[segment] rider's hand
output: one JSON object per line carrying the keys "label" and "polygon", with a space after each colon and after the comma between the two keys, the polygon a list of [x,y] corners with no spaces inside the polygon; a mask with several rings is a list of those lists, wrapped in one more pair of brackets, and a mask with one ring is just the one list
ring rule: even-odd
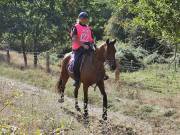
{"label": "rider's hand", "polygon": [[84,50],[85,49],[89,49],[89,46],[87,45],[83,45]]}

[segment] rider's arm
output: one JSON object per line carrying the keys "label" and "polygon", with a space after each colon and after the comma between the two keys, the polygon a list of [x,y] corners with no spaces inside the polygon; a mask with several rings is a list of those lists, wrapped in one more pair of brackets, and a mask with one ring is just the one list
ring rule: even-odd
{"label": "rider's arm", "polygon": [[92,28],[90,28],[91,30],[91,34],[93,41],[94,45],[95,43],[95,38],[94,33]]}
{"label": "rider's arm", "polygon": [[95,42],[96,38],[94,35],[92,27],[91,30],[91,34],[93,41],[93,43],[95,50],[97,47]]}
{"label": "rider's arm", "polygon": [[80,46],[85,47],[85,45],[81,43],[78,39],[77,34],[77,30],[75,26],[72,28],[71,34],[72,32],[72,42],[78,42]]}

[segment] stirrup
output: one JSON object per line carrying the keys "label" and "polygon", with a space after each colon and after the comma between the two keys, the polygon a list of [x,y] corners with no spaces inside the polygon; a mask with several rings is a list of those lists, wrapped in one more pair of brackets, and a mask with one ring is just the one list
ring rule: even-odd
{"label": "stirrup", "polygon": [[104,78],[104,80],[108,80],[109,78],[109,76],[105,75]]}
{"label": "stirrup", "polygon": [[73,86],[78,87],[80,85],[80,81],[75,81],[73,85]]}

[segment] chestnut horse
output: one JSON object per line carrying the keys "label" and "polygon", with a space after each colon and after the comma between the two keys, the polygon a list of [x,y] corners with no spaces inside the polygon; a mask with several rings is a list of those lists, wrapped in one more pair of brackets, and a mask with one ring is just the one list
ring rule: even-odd
{"label": "chestnut horse", "polygon": [[[93,52],[90,53],[90,55],[86,54],[84,54],[83,58],[84,56],[83,63],[82,61],[80,72],[81,70],[80,76],[82,84],[83,82],[84,102],[84,118],[87,118],[88,114],[88,108],[87,110],[88,100],[88,89],[90,85],[96,84],[98,87],[103,97],[103,113],[102,117],[105,121],[107,118],[107,96],[105,90],[104,81],[105,71],[104,64],[105,62],[110,66],[111,70],[115,70],[116,67],[115,56],[116,51],[115,46],[116,40],[112,41],[109,41],[109,38],[107,41]],[[69,77],[74,78],[73,74],[68,71],[68,67],[69,61],[71,57],[71,54],[69,54],[65,56],[62,62],[62,66],[59,80],[57,84],[58,93],[60,93],[61,97],[59,100],[59,102],[64,102],[64,94],[65,86],[69,78]],[[77,88],[76,86],[74,90],[75,102],[75,107],[77,111],[80,111],[80,109],[78,105],[78,91],[80,87],[79,85]]]}

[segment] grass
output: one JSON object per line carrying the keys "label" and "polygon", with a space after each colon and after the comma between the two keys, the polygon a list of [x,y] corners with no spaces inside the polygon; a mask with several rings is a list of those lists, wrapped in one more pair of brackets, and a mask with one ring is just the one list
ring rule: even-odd
{"label": "grass", "polygon": [[[55,76],[51,74],[48,74],[42,70],[38,68],[36,69],[31,69],[31,68],[26,70],[22,70],[18,68],[11,66],[5,63],[1,63],[0,68],[0,75],[3,76],[8,77],[14,79],[16,79],[23,82],[36,86],[46,89],[51,90],[49,91],[55,92],[55,88],[58,78],[58,76]],[[101,104],[97,101],[99,101],[100,93],[95,92],[91,91],[89,96],[90,98],[89,102],[93,104],[95,103],[97,104]],[[74,89],[72,84],[72,80],[69,80],[66,87],[65,94],[70,97],[73,97],[73,89]],[[80,89],[79,96],[81,100],[83,100],[83,96],[82,89]]]}
{"label": "grass", "polygon": [[168,69],[168,65],[162,65],[154,64],[156,65],[151,65],[146,68],[148,69],[138,71],[133,73],[123,73],[121,74],[121,78],[124,82],[125,81],[131,85],[133,84],[138,86],[139,85],[140,87],[144,87],[144,89],[146,89],[161,93],[166,93],[171,94],[169,93],[175,94],[179,92],[180,92],[180,72],[175,72],[171,69]]}
{"label": "grass", "polygon": [[[108,100],[109,110],[121,113],[125,115],[131,116],[150,121],[154,120],[155,125],[158,122],[154,119],[160,119],[160,121],[167,120],[167,118],[173,119],[176,123],[180,125],[180,115],[179,108],[180,104],[179,100],[180,96],[180,68],[178,68],[178,72],[174,72],[172,68],[169,69],[168,65],[161,65],[155,64],[149,66],[144,70],[140,70],[136,72],[130,73],[120,73],[120,81],[116,82],[113,78],[114,78],[114,73],[108,72],[111,79],[105,82],[106,86],[106,91],[108,96]],[[8,65],[2,62],[0,64],[0,76],[7,76],[5,77],[16,79],[23,82],[49,90],[54,92],[58,76],[44,72],[44,70],[38,68],[36,69],[30,68],[23,70],[17,68],[12,65]],[[89,93],[89,103],[102,107],[102,98],[100,93],[98,89],[94,92],[93,88],[90,88]],[[73,97],[73,92],[72,79],[67,84],[65,94],[70,97]],[[79,99],[83,101],[83,92],[81,88],[79,91]],[[55,68],[54,67],[55,72],[58,72],[57,64]]]}
{"label": "grass", "polygon": [[[51,134],[55,133],[58,134],[63,132],[66,134],[75,134],[80,133],[79,129],[82,129],[82,133],[83,131],[83,127],[78,122],[67,115],[66,114],[62,114],[59,116],[55,115],[57,114],[56,110],[57,110],[56,106],[50,108],[52,110],[46,109],[53,105],[49,104],[49,100],[53,100],[51,97],[41,98],[32,95],[32,94],[19,91],[17,88],[16,90],[10,89],[5,89],[1,90],[0,88],[0,107],[2,106],[6,106],[6,108],[0,112],[0,134],[16,134],[20,135],[29,134],[33,134],[37,135],[44,134]],[[63,112],[60,108],[58,111]],[[72,130],[72,129],[76,129],[77,130]],[[5,105],[8,104],[8,106]]]}
{"label": "grass", "polygon": [[[154,64],[156,65],[147,66],[149,67],[145,70],[141,70],[136,72],[130,73],[120,73],[121,81],[126,83],[126,85],[142,88],[148,90],[150,90],[161,93],[175,93],[179,92],[180,88],[180,72],[175,72],[171,69],[169,70],[167,66],[168,65],[162,65]],[[55,84],[54,86],[56,79],[57,81],[57,76],[54,76],[50,75],[39,69],[35,69],[31,68],[27,70],[22,70],[18,69],[13,66],[10,66],[4,63],[1,63],[0,70],[1,70],[0,74],[6,76],[16,79],[18,79],[21,81],[25,81],[36,86],[38,86],[49,89],[54,89]],[[111,77],[114,78],[113,74],[110,73]],[[115,85],[113,89],[117,89]],[[58,73],[58,70],[54,71]]]}
{"label": "grass", "polygon": [[51,75],[50,75],[39,69],[33,69],[23,70],[13,67],[11,67],[4,63],[1,63],[0,68],[0,74],[1,76],[5,76],[13,79],[19,79],[17,80],[21,81],[31,84],[35,86],[38,86],[43,88],[47,88],[51,90],[55,88],[54,85],[55,87],[55,78]]}
{"label": "grass", "polygon": [[[132,73],[121,73],[120,77],[122,81],[118,83],[112,80],[106,82],[106,87],[109,98],[110,104],[115,102],[114,96],[115,97],[121,97],[127,98],[131,100],[136,99],[138,99],[140,95],[138,94],[144,91],[146,92],[144,93],[155,93],[155,95],[162,96],[172,94],[179,93],[180,89],[180,73],[178,72],[176,73],[170,70],[171,71],[165,70],[167,69],[161,70],[163,69],[159,68],[165,65],[158,66],[158,72],[156,68],[157,65],[155,65],[147,68],[147,69]],[[30,84],[36,86],[54,91],[58,76],[55,76],[47,73],[40,69],[32,69],[22,70],[8,65],[4,63],[1,63],[0,68],[0,75],[19,80]],[[99,92],[94,92],[93,88],[91,88],[89,94],[90,103],[100,105],[101,103],[101,96],[99,91],[97,90]],[[73,91],[72,80],[67,83],[66,92],[66,94],[71,97],[73,97]],[[80,90],[80,100],[81,98],[82,100],[83,96],[82,90]],[[112,74],[110,72],[111,77],[113,78]]]}

